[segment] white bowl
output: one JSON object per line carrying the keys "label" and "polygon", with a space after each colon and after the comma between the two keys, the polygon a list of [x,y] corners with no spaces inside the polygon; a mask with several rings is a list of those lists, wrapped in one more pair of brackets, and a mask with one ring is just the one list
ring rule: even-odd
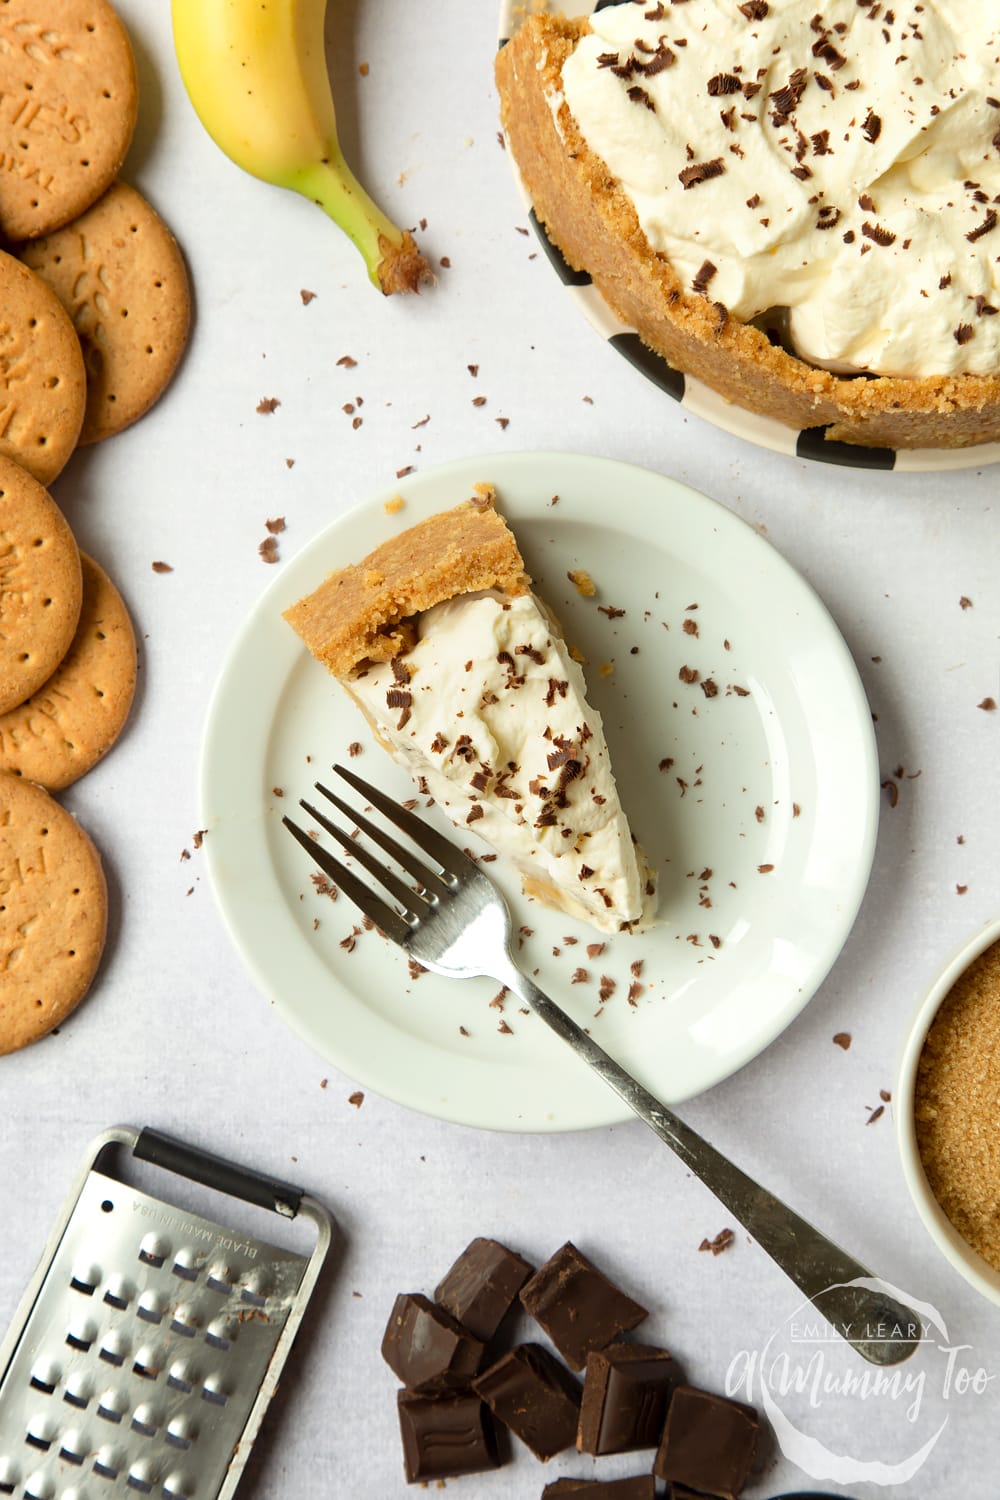
{"label": "white bowl", "polygon": [[914,1202],[927,1230],[941,1252],[960,1274],[983,1295],[1000,1306],[1000,1273],[972,1248],[950,1222],[932,1192],[924,1170],[917,1143],[914,1115],[914,1102],[917,1067],[927,1034],[941,1004],[960,975],[989,947],[1000,938],[1000,917],[989,923],[959,948],[938,975],[919,1006],[902,1054],[895,1097],[897,1136],[904,1174]]}

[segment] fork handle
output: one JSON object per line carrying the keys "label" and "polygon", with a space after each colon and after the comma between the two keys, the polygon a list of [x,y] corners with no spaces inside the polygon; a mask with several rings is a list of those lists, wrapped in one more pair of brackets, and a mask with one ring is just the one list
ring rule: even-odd
{"label": "fork handle", "polygon": [[546,1025],[577,1052],[684,1163],[705,1184],[825,1318],[863,1358],[876,1365],[895,1365],[913,1354],[920,1337],[920,1321],[913,1311],[883,1290],[870,1271],[740,1169],[665,1106],[618,1063],[552,1000],[518,969],[510,959],[510,971],[496,976],[534,1011]]}

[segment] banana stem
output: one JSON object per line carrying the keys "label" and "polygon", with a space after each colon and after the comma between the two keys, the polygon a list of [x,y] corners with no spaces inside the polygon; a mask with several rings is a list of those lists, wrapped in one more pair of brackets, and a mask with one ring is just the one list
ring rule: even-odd
{"label": "banana stem", "polygon": [[422,282],[432,279],[428,264],[418,250],[411,234],[395,225],[365,191],[338,151],[328,159],[303,168],[288,185],[320,206],[353,242],[365,261],[371,281],[386,295],[401,291],[416,292]]}

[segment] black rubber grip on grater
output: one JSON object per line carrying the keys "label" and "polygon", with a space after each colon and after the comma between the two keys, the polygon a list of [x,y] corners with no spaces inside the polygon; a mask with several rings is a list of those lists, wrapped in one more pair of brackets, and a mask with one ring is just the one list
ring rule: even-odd
{"label": "black rubber grip on grater", "polygon": [[228,1194],[288,1218],[294,1218],[298,1212],[304,1190],[277,1179],[246,1169],[213,1154],[188,1145],[156,1130],[143,1128],[136,1142],[133,1154],[139,1159],[223,1193]]}

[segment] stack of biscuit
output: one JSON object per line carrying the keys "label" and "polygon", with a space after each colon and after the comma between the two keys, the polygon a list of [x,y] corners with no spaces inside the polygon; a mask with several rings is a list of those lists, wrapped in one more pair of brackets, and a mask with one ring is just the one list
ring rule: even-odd
{"label": "stack of biscuit", "polygon": [[136,67],[126,30],[107,0],[47,0],[44,25],[27,0],[5,0],[0,13],[0,234],[10,251],[0,253],[0,1055],[48,1034],[83,999],[100,963],[107,923],[106,888],[99,855],[85,832],[51,795],[74,783],[112,747],[126,722],[136,683],[136,642],[126,605],[105,571],[77,548],[72,530],[48,490],[77,446],[110,438],[141,416],[167,387],[183,354],[190,323],[190,291],[184,261],[170,230],[140,194],[118,178],[139,113]]}

